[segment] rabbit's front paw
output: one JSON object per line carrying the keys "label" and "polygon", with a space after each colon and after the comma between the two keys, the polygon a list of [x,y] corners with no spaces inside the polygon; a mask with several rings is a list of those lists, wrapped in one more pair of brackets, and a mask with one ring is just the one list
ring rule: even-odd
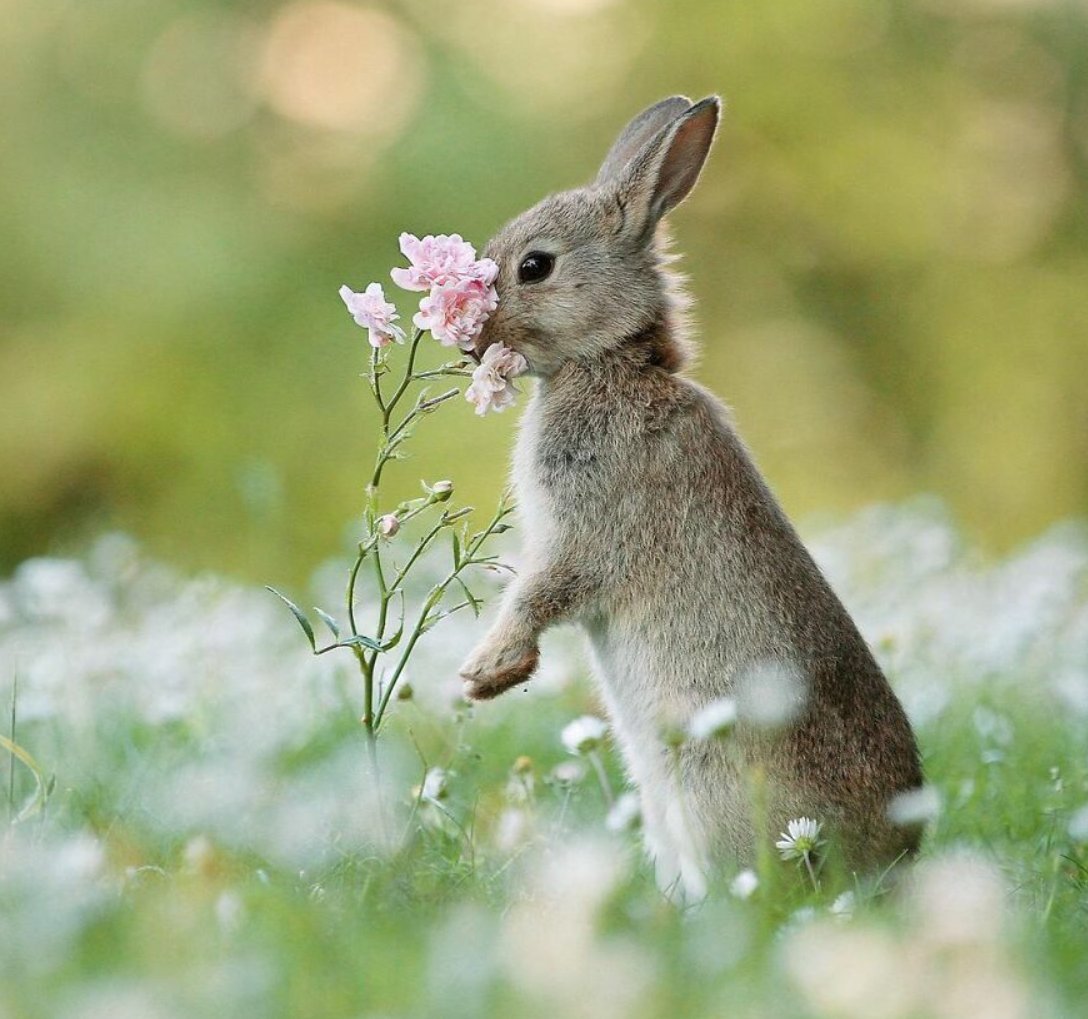
{"label": "rabbit's front paw", "polygon": [[497,645],[485,644],[473,653],[460,669],[460,675],[464,683],[465,696],[472,700],[484,700],[489,699],[530,678],[539,661],[539,651],[536,645]]}

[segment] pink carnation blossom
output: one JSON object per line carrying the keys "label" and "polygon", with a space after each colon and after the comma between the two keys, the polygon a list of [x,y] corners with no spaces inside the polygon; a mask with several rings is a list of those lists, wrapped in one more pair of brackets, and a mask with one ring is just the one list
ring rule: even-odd
{"label": "pink carnation blossom", "polygon": [[401,251],[411,264],[409,268],[394,268],[391,273],[393,281],[404,290],[423,291],[440,286],[455,285],[467,280],[476,280],[489,287],[497,276],[498,268],[495,262],[487,258],[477,260],[474,247],[457,234],[429,236],[420,239],[409,233],[402,233],[399,240]]}
{"label": "pink carnation blossom", "polygon": [[521,354],[500,344],[492,344],[483,354],[480,365],[473,372],[472,381],[465,394],[466,399],[475,405],[477,415],[484,415],[489,410],[500,412],[513,404],[519,391],[510,380],[528,370],[528,363]]}
{"label": "pink carnation blossom", "polygon": [[499,303],[495,287],[475,279],[465,279],[455,284],[435,286],[420,303],[419,311],[412,320],[418,328],[428,330],[443,346],[456,346],[465,351],[472,349],[484,323]]}
{"label": "pink carnation blossom", "polygon": [[362,293],[353,292],[347,285],[340,287],[339,294],[358,325],[368,330],[370,344],[376,348],[384,347],[393,341],[404,342],[405,335],[402,329],[393,323],[399,317],[394,305],[386,301],[380,284],[372,281]]}

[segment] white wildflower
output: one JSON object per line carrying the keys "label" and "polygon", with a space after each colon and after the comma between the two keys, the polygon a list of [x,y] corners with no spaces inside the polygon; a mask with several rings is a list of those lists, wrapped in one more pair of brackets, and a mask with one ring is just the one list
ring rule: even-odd
{"label": "white wildflower", "polygon": [[439,767],[432,767],[427,770],[422,787],[421,793],[422,799],[437,802],[448,797],[448,779],[447,772]]}
{"label": "white wildflower", "polygon": [[909,826],[930,823],[936,820],[940,809],[940,798],[936,787],[927,785],[896,794],[889,802],[886,813],[889,820],[894,824],[900,826]]}
{"label": "white wildflower", "polygon": [[1075,812],[1069,822],[1068,829],[1069,835],[1074,841],[1081,842],[1088,842],[1088,804]]}
{"label": "white wildflower", "polygon": [[577,761],[564,761],[559,764],[551,771],[550,776],[551,781],[562,786],[569,786],[579,783],[585,777],[586,769],[582,763]]}
{"label": "white wildflower", "polygon": [[584,755],[596,749],[600,746],[608,727],[605,721],[595,716],[586,715],[573,720],[562,730],[561,739],[568,752],[577,755]]}
{"label": "white wildflower", "polygon": [[831,904],[830,909],[831,914],[842,919],[848,919],[852,917],[854,913],[856,905],[856,897],[853,890],[847,890],[840,894]]}
{"label": "white wildflower", "polygon": [[688,726],[689,735],[695,740],[705,740],[722,737],[732,731],[737,722],[737,705],[735,699],[728,697],[723,697],[710,702],[694,714]]}
{"label": "white wildflower", "polygon": [[820,838],[821,822],[805,817],[788,821],[787,831],[782,833],[779,840],[775,844],[783,860],[797,860],[806,859],[824,843]]}
{"label": "white wildflower", "polygon": [[639,827],[641,822],[641,809],[638,796],[632,792],[625,792],[617,798],[609,811],[605,822],[608,829],[615,832],[633,831]]}
{"label": "white wildflower", "polygon": [[758,887],[759,881],[755,872],[750,869],[744,869],[737,874],[730,885],[730,892],[734,897],[743,900],[749,899]]}
{"label": "white wildflower", "polygon": [[735,691],[739,716],[747,723],[760,728],[779,729],[802,717],[808,700],[810,682],[803,670],[788,660],[764,659],[754,663],[736,676]]}

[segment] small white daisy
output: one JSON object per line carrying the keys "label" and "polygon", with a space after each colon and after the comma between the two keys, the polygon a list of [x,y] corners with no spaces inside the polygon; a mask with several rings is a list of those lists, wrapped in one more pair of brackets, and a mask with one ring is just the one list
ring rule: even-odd
{"label": "small white daisy", "polygon": [[783,860],[799,860],[806,859],[824,843],[819,837],[821,826],[819,821],[805,817],[788,821],[787,832],[782,832],[776,846]]}
{"label": "small white daisy", "polygon": [[568,752],[577,755],[583,755],[591,752],[599,747],[607,731],[607,723],[596,716],[586,715],[572,721],[562,730],[561,739]]}

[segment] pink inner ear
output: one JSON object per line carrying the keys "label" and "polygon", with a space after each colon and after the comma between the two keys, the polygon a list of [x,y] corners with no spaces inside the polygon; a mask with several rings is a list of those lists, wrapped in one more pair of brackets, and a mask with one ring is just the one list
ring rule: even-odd
{"label": "pink inner ear", "polygon": [[696,182],[712,143],[717,123],[717,108],[709,105],[705,110],[683,122],[678,128],[670,145],[659,174],[654,203],[659,215],[663,215],[686,197]]}

